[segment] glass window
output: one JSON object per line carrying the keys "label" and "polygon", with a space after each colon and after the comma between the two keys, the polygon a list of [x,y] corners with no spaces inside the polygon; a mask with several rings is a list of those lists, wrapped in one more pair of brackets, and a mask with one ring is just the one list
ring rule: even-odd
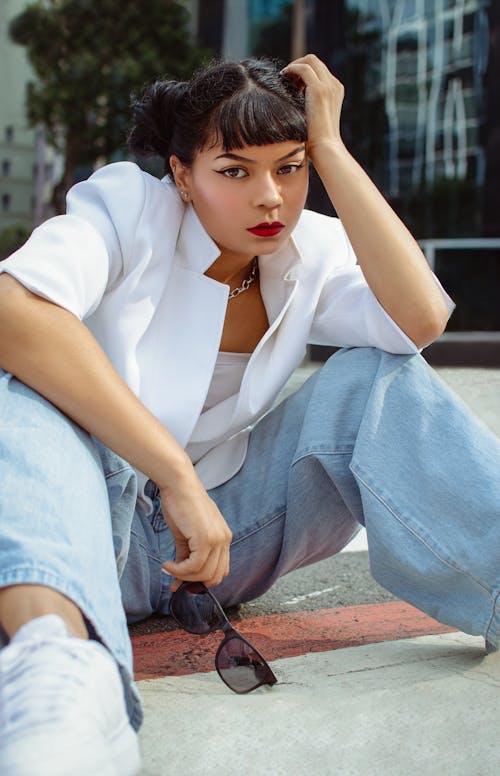
{"label": "glass window", "polygon": [[477,172],[477,158],[475,154],[467,156],[467,164],[466,177],[469,179],[475,180]]}
{"label": "glass window", "polygon": [[474,31],[474,27],[475,13],[468,13],[463,16],[463,33],[466,34],[472,33]]}
{"label": "glass window", "polygon": [[398,155],[400,159],[413,159],[415,151],[415,134],[412,132],[400,132]]}
{"label": "glass window", "polygon": [[466,129],[467,145],[468,148],[474,148],[478,145],[479,141],[479,126],[475,123],[471,123],[473,124],[468,125]]}
{"label": "glass window", "polygon": [[445,21],[444,26],[444,39],[449,40],[453,39],[454,35],[454,22],[449,19]]}
{"label": "glass window", "polygon": [[416,0],[407,0],[404,4],[402,15],[402,21],[408,21],[416,18],[417,14],[416,4]]}
{"label": "glass window", "polygon": [[3,159],[1,167],[3,176],[7,176],[10,174],[11,168],[11,164],[10,160],[7,160]]}
{"label": "glass window", "polygon": [[406,106],[406,105],[399,108],[397,113],[398,115],[398,122],[401,130],[414,135],[417,125],[417,106]]}
{"label": "glass window", "polygon": [[406,104],[414,104],[418,102],[418,92],[415,83],[405,83],[404,82],[396,84],[396,99],[397,103],[401,105]]}
{"label": "glass window", "polygon": [[10,210],[11,200],[11,195],[8,193],[3,193],[1,197],[2,206],[2,210],[5,212]]}
{"label": "glass window", "polygon": [[416,35],[403,35],[398,38],[397,47],[398,55],[400,52],[411,53],[416,53],[418,49],[418,40]]}
{"label": "glass window", "polygon": [[5,127],[5,138],[7,142],[12,142],[14,138],[14,127],[11,125],[9,125]]}
{"label": "glass window", "polygon": [[412,170],[413,166],[411,161],[400,161],[398,165],[399,171],[399,177],[400,185],[406,189],[411,188],[412,178]]}
{"label": "glass window", "polygon": [[417,57],[411,54],[407,54],[406,52],[399,55],[397,61],[397,75],[402,76],[409,77],[413,79],[416,78],[417,72]]}

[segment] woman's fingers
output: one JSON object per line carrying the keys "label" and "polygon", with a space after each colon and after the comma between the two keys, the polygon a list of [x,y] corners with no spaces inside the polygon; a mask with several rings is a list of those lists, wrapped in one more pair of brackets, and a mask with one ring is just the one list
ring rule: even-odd
{"label": "woman's fingers", "polygon": [[219,584],[229,571],[229,546],[224,543],[223,545],[218,544],[210,549],[205,546],[190,549],[183,544],[176,543],[176,560],[164,562],[163,568],[176,577],[185,581],[203,581],[207,586]]}
{"label": "woman's fingers", "polygon": [[325,64],[314,55],[309,54],[292,62],[284,68],[283,74],[297,83],[299,78],[305,89],[306,116],[308,131],[308,151],[316,166],[321,148],[333,143],[340,143],[340,116],[344,93],[344,88],[342,84],[329,70]]}
{"label": "woman's fingers", "polygon": [[218,585],[228,573],[228,553],[223,552],[213,553],[207,556],[202,552],[194,551],[186,559],[179,561],[169,561],[162,565],[164,569],[178,580],[185,581],[202,581],[208,587]]}
{"label": "woman's fingers", "polygon": [[314,55],[308,54],[289,63],[282,71],[286,76],[294,80],[298,77],[306,87],[328,81],[328,79],[332,79],[336,80],[326,65]]}

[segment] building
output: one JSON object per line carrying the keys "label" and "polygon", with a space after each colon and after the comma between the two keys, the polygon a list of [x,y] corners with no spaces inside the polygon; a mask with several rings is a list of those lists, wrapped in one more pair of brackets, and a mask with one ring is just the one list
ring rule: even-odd
{"label": "building", "polygon": [[458,305],[449,326],[450,330],[500,330],[500,309],[497,302],[500,285],[500,190],[497,183],[500,164],[500,86],[498,80],[500,49],[500,15],[498,3],[487,0],[344,0],[344,56],[340,64],[346,87],[346,121],[349,146],[414,233],[435,258],[437,271]]}
{"label": "building", "polygon": [[[491,107],[498,99],[490,63],[493,45],[492,28],[499,23],[492,18],[499,15],[490,0],[345,0],[345,14],[350,33],[346,37],[346,73],[347,87],[353,79],[357,85],[356,99],[384,110],[376,124],[379,134],[368,141],[379,145],[377,180],[391,201],[404,209],[414,230],[422,237],[477,235],[496,231],[485,220],[483,199],[490,161],[485,141],[492,122]],[[414,201],[426,194],[430,206],[426,212]],[[365,139],[365,151],[373,160],[374,150],[369,151]],[[445,206],[437,212],[436,203]],[[359,56],[359,47],[363,47],[363,57]],[[359,71],[359,67],[364,67],[364,76]]]}
{"label": "building", "polygon": [[50,194],[49,182],[54,178],[54,154],[45,150],[42,131],[35,131],[28,126],[25,110],[25,95],[27,83],[35,77],[26,57],[25,50],[10,41],[8,31],[10,21],[25,8],[26,0],[3,0],[0,4],[0,71],[2,75],[0,82],[0,231],[10,226],[19,225],[29,230],[47,215],[47,200]]}

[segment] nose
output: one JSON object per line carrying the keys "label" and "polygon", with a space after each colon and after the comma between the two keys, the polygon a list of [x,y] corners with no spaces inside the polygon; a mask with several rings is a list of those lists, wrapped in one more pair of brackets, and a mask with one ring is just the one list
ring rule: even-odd
{"label": "nose", "polygon": [[272,210],[282,205],[283,201],[281,191],[281,187],[272,174],[265,174],[257,180],[254,195],[254,202],[257,206]]}

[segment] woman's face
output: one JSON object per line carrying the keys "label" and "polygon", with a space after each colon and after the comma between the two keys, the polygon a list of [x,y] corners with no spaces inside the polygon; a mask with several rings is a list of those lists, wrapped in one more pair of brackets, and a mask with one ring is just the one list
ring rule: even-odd
{"label": "woman's face", "polygon": [[253,256],[273,253],[288,239],[297,222],[305,203],[308,187],[308,165],[304,143],[297,141],[287,141],[264,146],[249,146],[226,153],[219,145],[199,151],[189,169],[183,167],[174,156],[170,161],[176,168],[175,178],[180,188],[188,191],[195,210],[205,229],[221,250],[221,257],[236,269],[245,265]]}

